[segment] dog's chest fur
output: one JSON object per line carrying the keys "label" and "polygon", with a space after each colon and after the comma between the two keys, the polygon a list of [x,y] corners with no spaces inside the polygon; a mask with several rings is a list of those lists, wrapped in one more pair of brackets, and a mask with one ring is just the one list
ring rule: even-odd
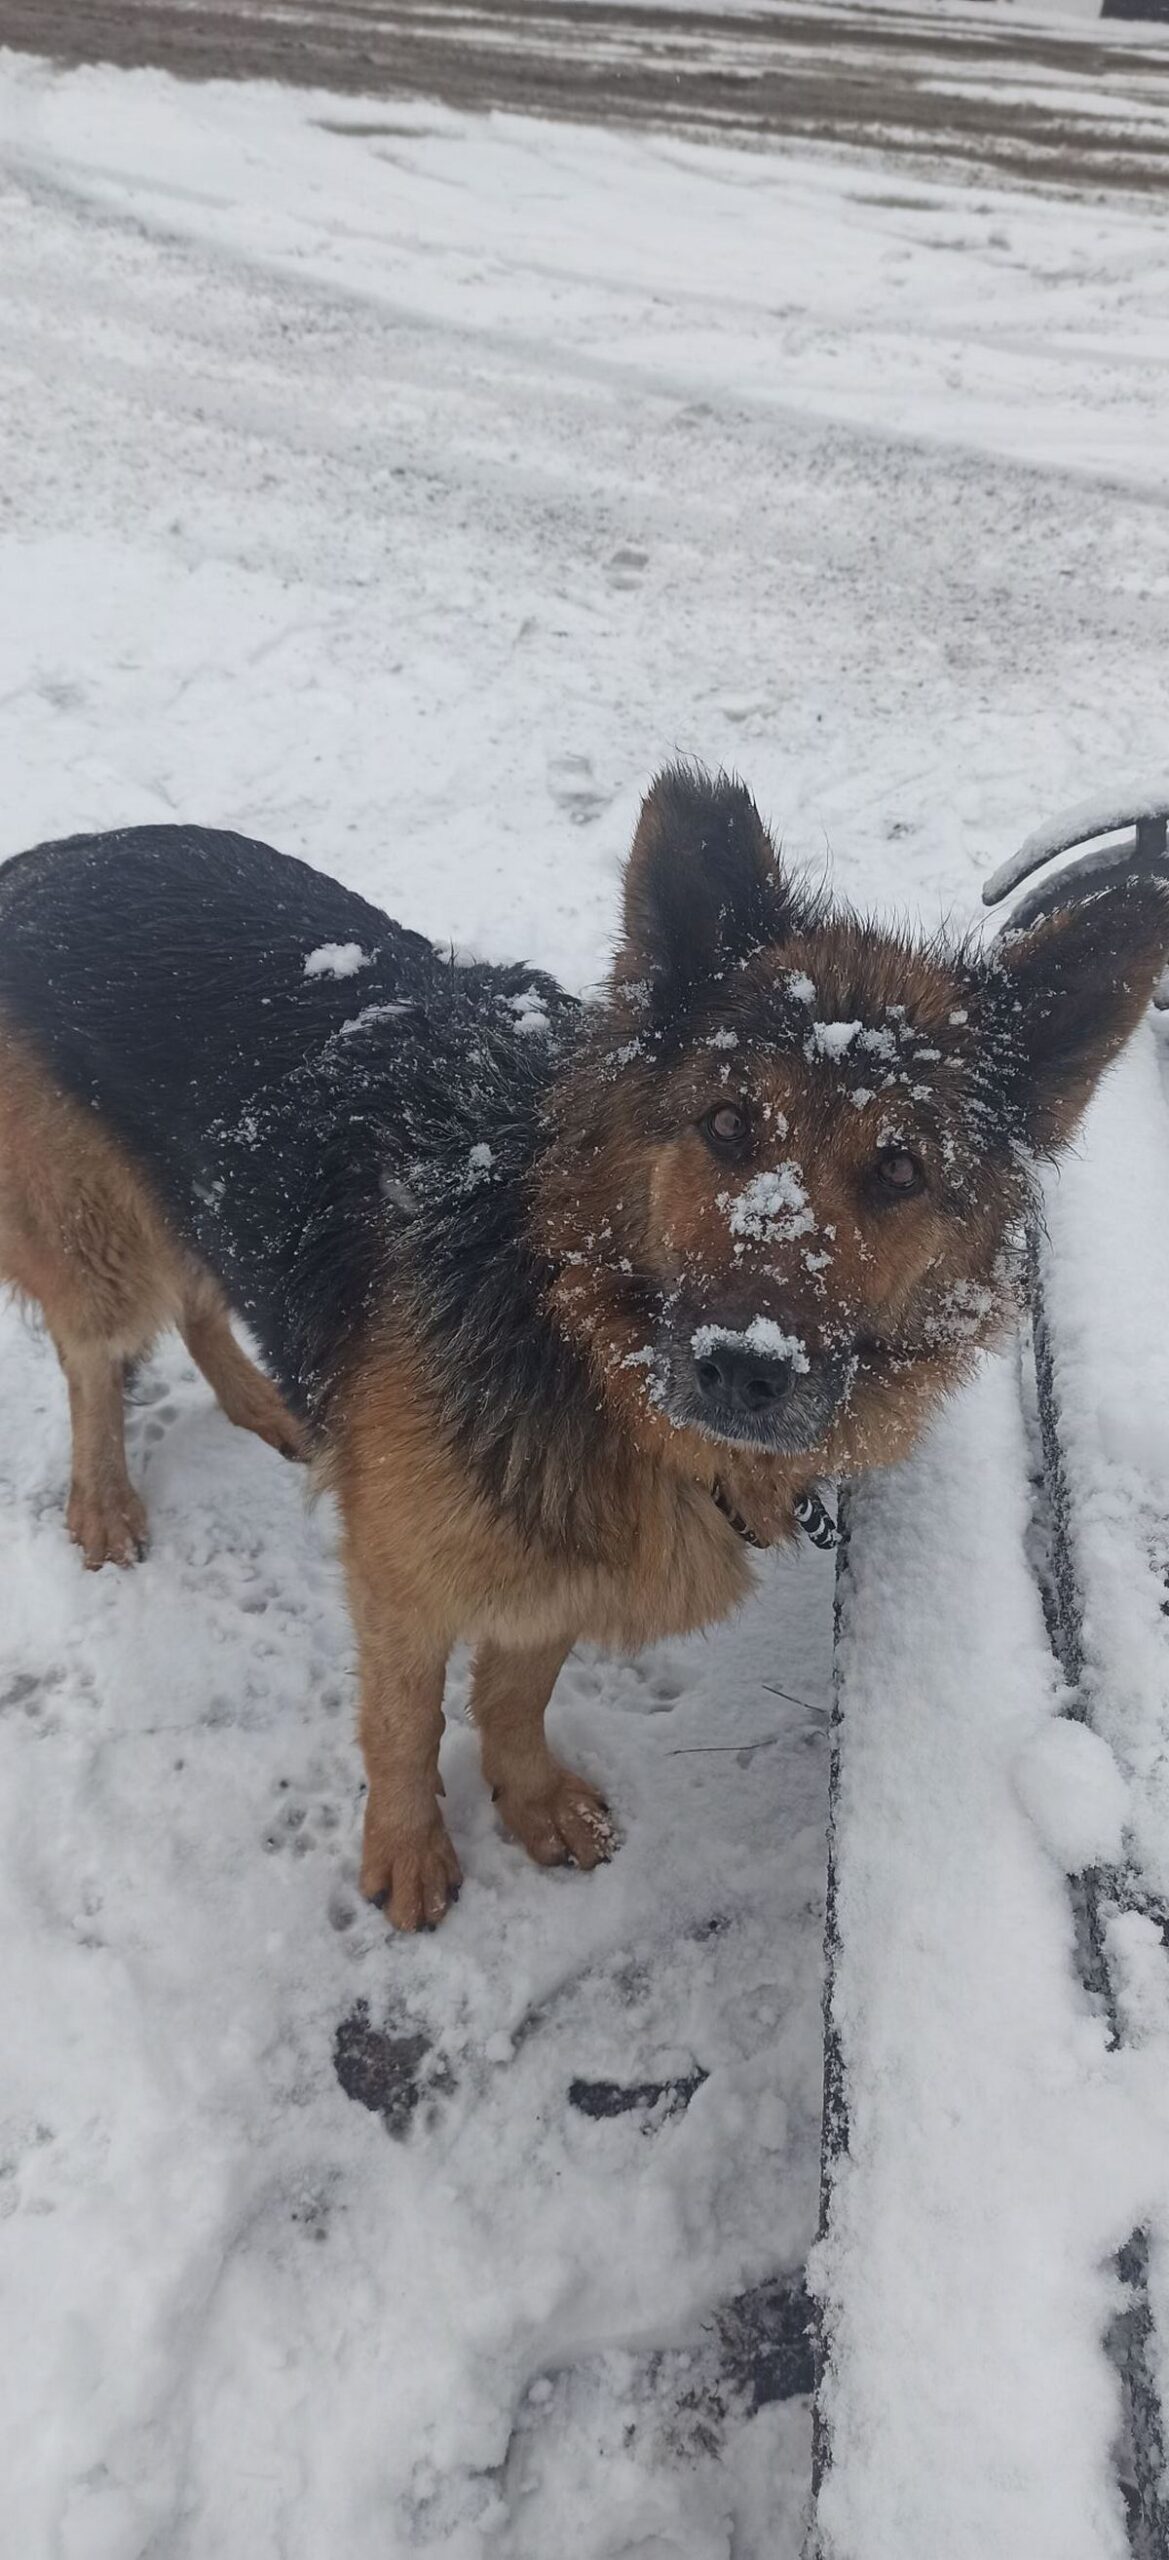
{"label": "dog's chest fur", "polygon": [[568,1629],[601,1645],[629,1648],[715,1622],[743,1600],[752,1579],[749,1551],[716,1504],[707,1482],[599,1434],[580,1454],[567,1510],[555,1443],[556,1416],[545,1417],[543,1458],[552,1482],[540,1483],[541,1455],[531,1443],[529,1475],[517,1482],[515,1500],[500,1500],[483,1469],[468,1467],[456,1438],[436,1428],[431,1379],[404,1341],[375,1343],[344,1387],[329,1472],[366,1556],[376,1556],[383,1584],[406,1589],[447,1641],[489,1638],[519,1646],[538,1645]]}

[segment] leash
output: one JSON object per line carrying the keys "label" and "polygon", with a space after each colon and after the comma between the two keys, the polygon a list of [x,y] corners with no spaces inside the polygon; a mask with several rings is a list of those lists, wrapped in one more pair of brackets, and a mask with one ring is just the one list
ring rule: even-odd
{"label": "leash", "polygon": [[795,1518],[813,1545],[822,1550],[833,1550],[840,1544],[840,1531],[838,1523],[815,1493],[808,1491],[797,1498],[793,1506]]}
{"label": "leash", "polygon": [[[809,1490],[796,1498],[793,1505],[794,1518],[812,1544],[822,1551],[835,1549],[839,1542],[840,1533],[836,1522],[818,1495]],[[711,1489],[715,1504],[743,1542],[759,1552],[767,1551],[768,1542],[758,1537],[731,1503],[721,1483],[717,1479]]]}

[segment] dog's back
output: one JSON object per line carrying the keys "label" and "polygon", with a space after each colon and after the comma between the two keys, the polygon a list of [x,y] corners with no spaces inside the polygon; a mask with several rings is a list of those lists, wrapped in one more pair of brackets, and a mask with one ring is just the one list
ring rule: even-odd
{"label": "dog's back", "polygon": [[[369,1295],[394,1223],[385,1198],[396,1152],[440,1140],[442,1087],[460,1083],[458,1060],[484,1017],[497,1042],[536,983],[555,1004],[561,994],[526,970],[452,967],[427,940],[304,863],[232,832],[151,826],[42,845],[0,869],[0,1020],[21,1038],[67,1098],[91,1111],[147,1181],[176,1237],[212,1271],[252,1326],[293,1410],[310,1412],[322,1364],[331,1364]],[[327,1230],[328,1306],[303,1286],[322,1223]],[[305,1309],[316,1317],[319,1340],[305,1340]]]}

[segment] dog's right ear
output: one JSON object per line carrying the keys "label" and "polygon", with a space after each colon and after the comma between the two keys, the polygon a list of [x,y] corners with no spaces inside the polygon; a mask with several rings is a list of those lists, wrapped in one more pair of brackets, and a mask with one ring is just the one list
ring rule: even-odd
{"label": "dog's right ear", "polygon": [[1007,929],[990,955],[986,974],[990,1001],[986,1030],[1014,1123],[1037,1153],[1052,1153],[1069,1140],[1097,1082],[1143,1015],[1169,954],[1169,881],[1161,877],[1122,874],[1061,907],[1052,902],[1051,910],[1018,934]]}
{"label": "dog's right ear", "polygon": [[745,786],[724,773],[711,777],[699,767],[676,765],[658,774],[643,803],[625,878],[624,941],[614,972],[617,984],[647,983],[659,1012],[664,1012],[756,950],[781,938],[790,927],[790,896],[771,839]]}

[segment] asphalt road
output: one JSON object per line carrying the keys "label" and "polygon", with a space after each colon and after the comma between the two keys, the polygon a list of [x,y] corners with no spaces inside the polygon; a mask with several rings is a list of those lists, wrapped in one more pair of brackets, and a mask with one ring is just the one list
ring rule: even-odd
{"label": "asphalt road", "polygon": [[273,0],[45,0],[0,0],[0,43],[60,60],[160,66],[184,78],[272,79],[377,99],[429,97],[461,109],[499,109],[741,140],[780,138],[893,151],[914,163],[943,161],[1058,186],[1159,188],[1169,184],[1169,45],[1086,29],[1021,28],[987,11],[985,20],[867,9],[681,9],[595,0]]}

